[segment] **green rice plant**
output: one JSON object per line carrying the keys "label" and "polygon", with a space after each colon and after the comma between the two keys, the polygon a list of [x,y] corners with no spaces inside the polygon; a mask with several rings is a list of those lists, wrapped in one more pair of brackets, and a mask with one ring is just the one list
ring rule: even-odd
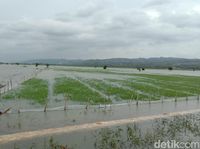
{"label": "green rice plant", "polygon": [[61,78],[56,78],[55,81],[54,88],[54,92],[56,95],[59,94],[67,94],[71,96],[71,100],[83,102],[88,102],[88,99],[90,99],[91,104],[102,103],[111,103],[111,101],[103,97],[97,92],[92,90],[83,84],[79,81],[71,78],[63,77]]}
{"label": "green rice plant", "polygon": [[33,78],[22,83],[20,88],[19,88],[15,90],[10,91],[3,96],[3,99],[24,99],[33,100],[41,104],[44,104],[46,102],[48,94],[48,85],[47,81],[41,79]]}
{"label": "green rice plant", "polygon": [[141,75],[136,74],[136,76],[141,77],[143,79],[145,79],[145,82],[149,81],[160,82],[170,84],[176,85],[184,87],[191,87],[196,88],[200,87],[200,78],[195,76],[190,76],[174,75],[161,75],[145,74],[139,74]]}
{"label": "green rice plant", "polygon": [[[135,90],[126,89],[122,87],[113,85],[109,83],[107,83],[102,80],[87,80],[86,83],[87,83],[92,87],[93,87],[98,90],[109,96],[113,96],[117,99],[119,100],[121,99],[126,100],[135,99],[136,101],[137,95],[138,94],[140,93],[135,92]],[[148,97],[142,94],[140,94],[139,98],[140,100],[144,100]]]}
{"label": "green rice plant", "polygon": [[[127,86],[148,94],[152,94],[153,93],[155,97],[155,95],[167,97],[173,97],[177,96],[178,97],[182,97],[198,95],[200,91],[200,87],[196,87],[198,86],[197,83],[183,82],[181,82],[180,78],[176,81],[164,81],[164,77],[162,75],[162,80],[158,79],[157,81],[156,77],[152,78],[150,77],[152,76],[151,74],[149,78],[148,75],[140,75],[143,77],[139,77],[139,75],[137,75],[137,77],[126,79],[128,80],[111,80],[123,85],[123,86]],[[169,78],[172,76],[166,76],[165,77]],[[184,76],[180,76],[178,77],[183,77],[184,79]],[[158,78],[160,78],[159,75]],[[174,78],[174,76],[171,77]],[[165,79],[168,80],[170,79]]]}
{"label": "green rice plant", "polygon": [[[157,79],[155,76],[152,78],[151,79],[152,75],[145,75],[145,78],[142,74],[143,77],[139,79],[137,79],[137,83],[145,84],[147,87],[148,85],[160,88],[159,90],[161,91],[161,95],[163,95],[167,97],[174,97],[176,93],[178,97],[193,96],[199,94],[200,90],[200,85],[198,88],[198,83],[196,82],[197,83],[187,81],[187,82],[181,80],[181,77],[183,77],[185,81],[185,77],[183,76],[177,76],[176,79],[178,80],[176,81],[165,81],[164,78],[166,77],[166,80],[169,80],[170,77],[173,80],[172,78],[176,77],[175,76],[164,76],[160,77],[159,75]],[[135,78],[133,79],[128,79],[130,80],[134,82],[135,82]],[[161,78],[163,79],[160,79]]]}

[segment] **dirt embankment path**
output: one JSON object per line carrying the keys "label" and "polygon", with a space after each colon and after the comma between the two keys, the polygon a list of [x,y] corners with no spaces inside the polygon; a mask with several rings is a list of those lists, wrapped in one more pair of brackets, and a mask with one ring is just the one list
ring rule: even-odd
{"label": "dirt embankment path", "polygon": [[184,115],[196,113],[200,112],[200,109],[194,109],[196,110],[191,110],[178,112],[166,113],[155,115],[147,116],[132,118],[118,120],[106,121],[99,122],[93,123],[80,124],[80,125],[67,126],[58,128],[54,128],[44,129],[40,130],[23,132],[12,134],[4,135],[0,135],[0,144],[5,144],[10,142],[23,140],[30,139],[36,137],[40,137],[49,135],[62,134],[80,131],[83,130],[88,130],[102,128],[120,125],[130,124],[130,123],[146,121],[150,120],[154,120],[163,118],[167,118],[175,116],[179,116]]}

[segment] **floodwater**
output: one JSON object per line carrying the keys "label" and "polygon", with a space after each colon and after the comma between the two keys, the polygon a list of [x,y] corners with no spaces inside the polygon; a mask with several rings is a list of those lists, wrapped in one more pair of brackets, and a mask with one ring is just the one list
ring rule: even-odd
{"label": "floodwater", "polygon": [[[191,70],[176,70],[170,71],[167,69],[147,69],[144,71],[138,71],[137,69],[131,68],[107,68],[107,72],[121,73],[130,74],[138,74],[136,73],[143,74],[153,74],[170,75],[178,75],[195,76],[200,76],[200,71],[198,70],[195,71]],[[69,70],[73,69],[74,70],[87,70],[92,71],[97,70],[95,71],[100,71],[103,69],[100,67],[96,68],[88,67],[69,67],[57,66],[52,67],[57,69],[64,70]]]}
{"label": "floodwater", "polygon": [[[0,116],[0,135],[13,134],[13,133],[50,128],[64,127],[63,126],[97,122],[130,118],[155,115],[164,113],[182,111],[196,109],[200,109],[200,102],[195,96],[188,100],[183,99],[176,102],[174,100],[153,102],[149,103],[148,102],[136,104],[137,103],[132,103],[128,104],[126,103],[110,105],[104,106],[105,105],[97,106],[89,106],[87,110],[84,105],[77,105],[77,103],[69,103],[68,110],[64,111],[63,101],[59,102],[63,97],[54,97],[51,89],[48,90],[50,91],[49,98],[50,99],[49,106],[49,110],[45,113],[42,106],[31,101],[22,100],[18,101],[13,100],[9,101],[0,101],[0,108],[5,107],[12,107],[14,110],[10,113]],[[106,78],[109,79],[126,79],[131,76],[125,75],[107,74],[80,72],[79,73],[67,71],[59,71],[43,69],[37,69],[33,66],[22,67],[24,66],[0,65],[1,74],[0,75],[0,84],[4,84],[12,78],[13,83],[13,87],[19,86],[21,82],[34,76],[48,80],[50,86],[52,86],[54,78],[63,76],[78,77],[93,79],[102,79]],[[75,148],[84,148],[93,149],[95,143],[99,143],[95,136],[99,136],[99,134],[102,130],[93,130],[89,131],[81,131],[70,134],[65,134],[53,136],[56,141],[60,141],[61,144],[68,144]],[[39,138],[34,138],[30,140],[24,140],[17,142],[21,149],[26,149],[33,145],[38,149],[43,148],[49,141],[50,136]],[[172,71],[162,70],[147,70],[142,73],[161,74],[189,75],[200,76],[200,71],[191,72],[193,71],[182,71],[176,70]],[[122,73],[140,73],[133,69],[126,69],[112,68],[108,71]],[[14,142],[10,143],[11,144],[0,145],[2,149],[14,148]],[[21,111],[21,113],[17,113],[17,109],[21,109],[19,108],[26,109]],[[142,123],[141,127],[146,127],[146,123]],[[124,131],[127,126],[121,126]],[[65,67],[54,67],[57,68],[67,68]],[[126,133],[122,135],[125,136]],[[151,127],[151,125],[147,125]]]}
{"label": "floodwater", "polygon": [[179,116],[163,119],[140,122],[137,123],[110,127],[93,130],[84,130],[67,134],[59,134],[52,136],[51,135],[42,137],[34,138],[30,140],[22,140],[15,142],[11,142],[7,144],[1,144],[0,147],[3,149],[10,149],[19,147],[21,149],[30,149],[28,148],[37,149],[43,149],[50,148],[55,145],[61,145],[69,147],[67,148],[80,149],[114,149],[138,149],[145,148],[154,149],[154,143],[159,140],[164,141],[168,141],[174,140],[184,142],[199,141],[200,137],[200,126],[198,125],[200,121],[200,113],[192,114],[183,116]]}
{"label": "floodwater", "polygon": [[19,65],[21,66],[15,65],[0,65],[0,84],[5,86],[4,88],[0,88],[0,97],[1,95],[1,94],[6,92],[7,91],[18,87],[24,81],[36,76],[40,71],[41,73],[42,68],[37,69],[33,66],[25,66]]}
{"label": "floodwater", "polygon": [[0,118],[0,133],[1,135],[5,134],[9,134],[19,132],[42,129],[47,128],[53,128],[60,127],[68,125],[80,124],[87,123],[104,121],[130,118],[153,115],[171,112],[182,111],[194,109],[200,109],[200,104],[199,100],[195,99],[194,100],[190,99],[189,101],[184,100],[176,102],[172,101],[160,102],[141,104],[138,105],[134,104],[130,105],[130,104],[115,105],[107,106],[107,108],[99,108],[96,106],[92,106],[87,109],[81,108],[75,108],[70,110],[64,111],[57,111],[37,112],[39,111],[33,112],[23,112],[19,114],[17,113],[13,113],[2,115]]}
{"label": "floodwater", "polygon": [[[122,68],[108,68],[106,71],[101,68],[83,67],[74,67],[56,66],[52,66],[48,69],[44,66],[40,66],[37,68],[34,66],[28,65],[30,66],[14,65],[0,65],[0,71],[1,69],[0,78],[0,84],[7,85],[5,88],[0,89],[0,94],[9,90],[19,87],[22,82],[31,78],[35,77],[47,80],[49,84],[48,107],[52,108],[59,107],[64,105],[64,99],[63,95],[54,95],[53,90],[54,79],[58,77],[70,77],[76,79],[97,79],[101,80],[106,79],[114,79],[121,80],[130,78],[134,78],[136,76],[127,75],[137,73],[152,74],[160,74],[187,75],[200,76],[200,71],[189,71],[175,70],[171,71],[165,70],[158,70],[148,69],[142,72],[137,71],[136,69]],[[28,100],[18,100],[1,100],[0,105],[0,109],[7,107],[12,107],[13,110],[16,111],[19,109],[34,109],[43,108],[42,106],[32,101]],[[83,104],[78,102],[68,101],[68,104],[72,105]],[[113,98],[113,103],[123,102],[125,101],[116,101]],[[100,92],[102,96],[108,97],[104,93]],[[98,90],[93,89],[96,91]]]}
{"label": "floodwater", "polygon": [[13,79],[15,81],[19,81],[24,79],[24,77],[31,76],[35,71],[36,73],[36,68],[35,70],[34,66],[24,66],[8,65],[0,65],[0,73],[1,71],[0,77],[0,81],[1,83],[7,81],[5,80]]}

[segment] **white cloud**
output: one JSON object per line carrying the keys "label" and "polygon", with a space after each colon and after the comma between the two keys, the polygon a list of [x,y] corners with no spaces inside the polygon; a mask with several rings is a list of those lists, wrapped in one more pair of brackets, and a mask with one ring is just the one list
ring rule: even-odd
{"label": "white cloud", "polygon": [[192,10],[195,12],[200,14],[200,5],[196,5],[198,6],[194,6]]}
{"label": "white cloud", "polygon": [[149,16],[150,19],[155,20],[153,19],[158,19],[160,16],[161,15],[159,11],[155,10],[148,10],[144,12]]}

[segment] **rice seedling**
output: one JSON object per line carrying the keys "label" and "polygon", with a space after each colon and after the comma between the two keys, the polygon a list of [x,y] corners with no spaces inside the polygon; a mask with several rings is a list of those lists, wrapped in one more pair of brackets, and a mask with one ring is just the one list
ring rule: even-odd
{"label": "rice seedling", "polygon": [[33,79],[28,80],[22,83],[21,87],[15,90],[10,91],[5,94],[2,98],[5,99],[22,99],[33,100],[41,104],[45,104],[47,100],[48,92],[48,85],[47,81],[40,79],[33,78]]}
{"label": "rice seedling", "polygon": [[88,98],[90,98],[93,103],[108,103],[112,102],[108,100],[103,97],[98,93],[92,90],[77,80],[70,78],[65,77],[61,78],[56,78],[55,81],[56,81],[54,85],[54,94],[70,94],[71,96],[71,100],[83,102],[87,102]]}

